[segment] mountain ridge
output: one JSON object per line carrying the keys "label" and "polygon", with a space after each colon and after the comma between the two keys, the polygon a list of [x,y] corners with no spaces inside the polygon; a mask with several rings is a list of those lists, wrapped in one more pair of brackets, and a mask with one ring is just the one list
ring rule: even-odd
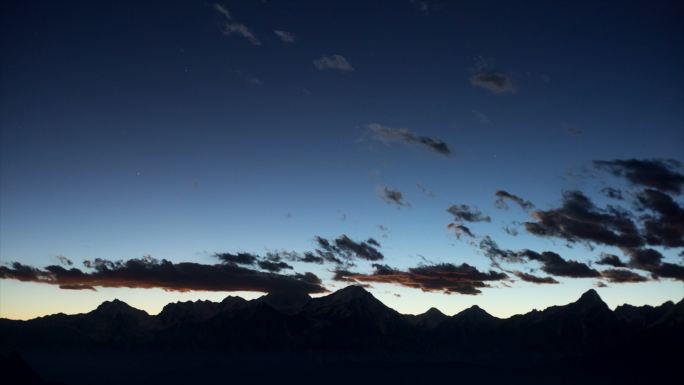
{"label": "mountain ridge", "polygon": [[158,315],[150,315],[119,300],[105,301],[91,312],[73,315],[56,314],[25,321],[0,319],[0,348],[43,348],[56,346],[77,349],[85,346],[96,349],[149,349],[162,347],[172,349],[260,349],[299,350],[303,349],[385,351],[494,351],[523,349],[533,351],[545,351],[559,348],[565,351],[580,351],[600,347],[613,341],[635,341],[652,335],[680,337],[684,328],[684,300],[675,304],[670,301],[658,306],[641,306],[622,305],[612,311],[593,288],[582,294],[576,301],[505,318],[494,317],[476,304],[449,317],[434,307],[419,315],[402,314],[384,304],[361,286],[349,286],[325,296],[311,298],[307,295],[268,295],[249,301],[231,295],[220,302],[204,301],[188,301],[168,304]]}

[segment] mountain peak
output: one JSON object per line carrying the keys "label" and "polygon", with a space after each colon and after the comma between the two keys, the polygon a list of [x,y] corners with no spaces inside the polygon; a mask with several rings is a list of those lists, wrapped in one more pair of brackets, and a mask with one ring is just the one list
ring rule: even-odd
{"label": "mountain peak", "polygon": [[480,319],[487,318],[485,319],[495,318],[488,313],[477,305],[474,305],[454,315],[454,317],[461,318],[471,318]]}
{"label": "mountain peak", "polygon": [[264,303],[274,308],[275,309],[287,314],[292,314],[297,312],[302,309],[304,305],[310,301],[311,297],[305,292],[291,291],[273,291],[253,301],[256,303]]}
{"label": "mountain peak", "polygon": [[423,313],[424,315],[434,317],[432,316],[437,316],[441,317],[442,316],[446,316],[445,314],[438,309],[434,307],[432,307],[429,309],[424,313]]}
{"label": "mountain peak", "polygon": [[102,303],[93,311],[91,313],[108,315],[115,314],[124,314],[147,315],[147,313],[141,310],[132,307],[126,303],[117,299],[110,301],[106,301]]}
{"label": "mountain peak", "polygon": [[337,291],[330,295],[340,298],[345,298],[349,299],[358,298],[366,298],[373,295],[365,289],[359,285],[350,285]]}
{"label": "mountain peak", "polygon": [[577,302],[582,303],[590,304],[599,303],[603,303],[603,301],[599,295],[594,289],[591,289],[582,294],[582,295],[578,300]]}

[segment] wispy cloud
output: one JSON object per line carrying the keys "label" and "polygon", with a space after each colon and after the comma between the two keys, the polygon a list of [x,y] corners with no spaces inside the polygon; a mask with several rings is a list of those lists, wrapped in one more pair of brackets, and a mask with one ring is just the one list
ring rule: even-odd
{"label": "wispy cloud", "polygon": [[529,201],[522,198],[521,197],[503,190],[498,190],[495,194],[497,198],[495,202],[496,207],[505,209],[509,209],[506,201],[511,201],[515,203],[519,206],[526,211],[534,208],[534,205]]}
{"label": "wispy cloud", "polygon": [[254,45],[260,46],[261,42],[255,35],[246,25],[241,23],[234,20],[231,14],[226,7],[220,4],[216,3],[211,7],[218,13],[223,16],[225,20],[223,26],[223,31],[224,35],[228,36],[236,34],[243,37],[249,42]]}
{"label": "wispy cloud", "polygon": [[407,128],[396,128],[390,127],[377,123],[372,123],[367,126],[373,134],[375,139],[385,142],[402,142],[408,144],[417,144],[422,145],[437,153],[447,156],[450,155],[451,151],[446,143],[443,141],[424,136],[417,135]]}
{"label": "wispy cloud", "polygon": [[405,206],[407,207],[411,205],[404,200],[402,192],[396,189],[384,186],[380,186],[378,189],[378,193],[383,200],[388,203],[397,205],[398,206]]}
{"label": "wispy cloud", "polygon": [[481,211],[476,208],[463,204],[458,205],[453,205],[448,208],[447,211],[454,216],[455,221],[474,222],[490,222],[491,218],[487,215],[483,214]]}
{"label": "wispy cloud", "polygon": [[329,56],[325,55],[313,61],[314,66],[319,70],[335,70],[343,72],[349,72],[354,71],[354,69],[347,59],[343,56],[338,54],[334,54]]}
{"label": "wispy cloud", "polygon": [[484,71],[471,75],[470,81],[473,86],[485,89],[495,94],[514,93],[516,90],[509,75],[498,71]]}
{"label": "wispy cloud", "polygon": [[232,19],[232,17],[229,11],[223,5],[216,3],[215,2],[212,6],[212,8],[227,19]]}
{"label": "wispy cloud", "polygon": [[487,60],[481,57],[478,57],[474,72],[469,79],[472,86],[485,89],[495,94],[514,93],[517,91],[509,74],[494,68],[491,60]]}
{"label": "wispy cloud", "polygon": [[294,43],[296,40],[295,36],[291,33],[283,30],[273,30],[274,34],[282,41],[285,43]]}

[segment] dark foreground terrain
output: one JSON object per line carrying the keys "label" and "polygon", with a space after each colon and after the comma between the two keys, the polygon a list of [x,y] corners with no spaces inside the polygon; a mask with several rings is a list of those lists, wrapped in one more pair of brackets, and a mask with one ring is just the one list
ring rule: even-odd
{"label": "dark foreground terrain", "polygon": [[622,305],[612,312],[594,290],[589,290],[573,303],[503,319],[496,318],[475,306],[449,317],[434,309],[417,316],[402,315],[382,304],[363,288],[352,286],[314,300],[305,295],[269,295],[252,301],[230,296],[220,303],[204,301],[169,304],[155,317],[118,301],[106,302],[90,313],[75,315],[56,314],[27,321],[0,320],[0,369],[4,383],[120,384],[261,383],[458,383],[462,382],[524,384],[654,384],[680,383],[683,378],[681,367],[684,345],[684,302],[667,302],[658,307]]}

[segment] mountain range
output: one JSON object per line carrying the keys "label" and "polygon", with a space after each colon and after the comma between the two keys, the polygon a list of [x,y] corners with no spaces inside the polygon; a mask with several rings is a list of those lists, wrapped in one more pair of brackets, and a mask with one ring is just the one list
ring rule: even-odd
{"label": "mountain range", "polygon": [[[258,362],[281,368],[301,368],[305,373],[320,370],[322,375],[332,367],[361,365],[363,374],[388,378],[404,371],[397,379],[407,379],[420,374],[438,380],[455,368],[460,368],[460,377],[476,379],[479,372],[497,368],[498,373],[516,373],[528,383],[558,381],[557,374],[567,372],[570,377],[585,374],[581,382],[620,383],[639,383],[658,379],[662,384],[672,378],[684,341],[684,300],[653,306],[622,305],[611,311],[595,290],[589,290],[573,303],[500,319],[475,306],[450,317],[433,308],[420,315],[404,315],[386,306],[361,286],[349,286],[326,296],[311,299],[307,294],[272,293],[251,301],[229,296],[219,303],[207,301],[183,302],[167,304],[158,315],[152,316],[119,300],[105,302],[89,313],[72,315],[57,314],[24,321],[0,319],[0,352],[10,357],[19,354],[39,373],[69,383],[84,383],[70,360],[57,366],[55,357],[73,357],[75,361],[94,360],[91,378],[98,378],[99,357],[116,357],[124,361],[137,357],[153,357],[146,372],[157,373],[158,379],[168,374],[167,362],[178,362],[174,368],[186,367],[201,357],[199,367],[224,356],[216,365],[231,366],[234,374],[253,379],[254,371],[241,372]],[[128,364],[120,364],[124,373],[139,373]],[[171,383],[185,377],[177,372],[164,381]],[[511,381],[510,377],[494,375],[491,379]],[[192,379],[197,373],[180,370]],[[348,377],[345,371],[336,380]],[[206,368],[200,373],[214,373]]]}

